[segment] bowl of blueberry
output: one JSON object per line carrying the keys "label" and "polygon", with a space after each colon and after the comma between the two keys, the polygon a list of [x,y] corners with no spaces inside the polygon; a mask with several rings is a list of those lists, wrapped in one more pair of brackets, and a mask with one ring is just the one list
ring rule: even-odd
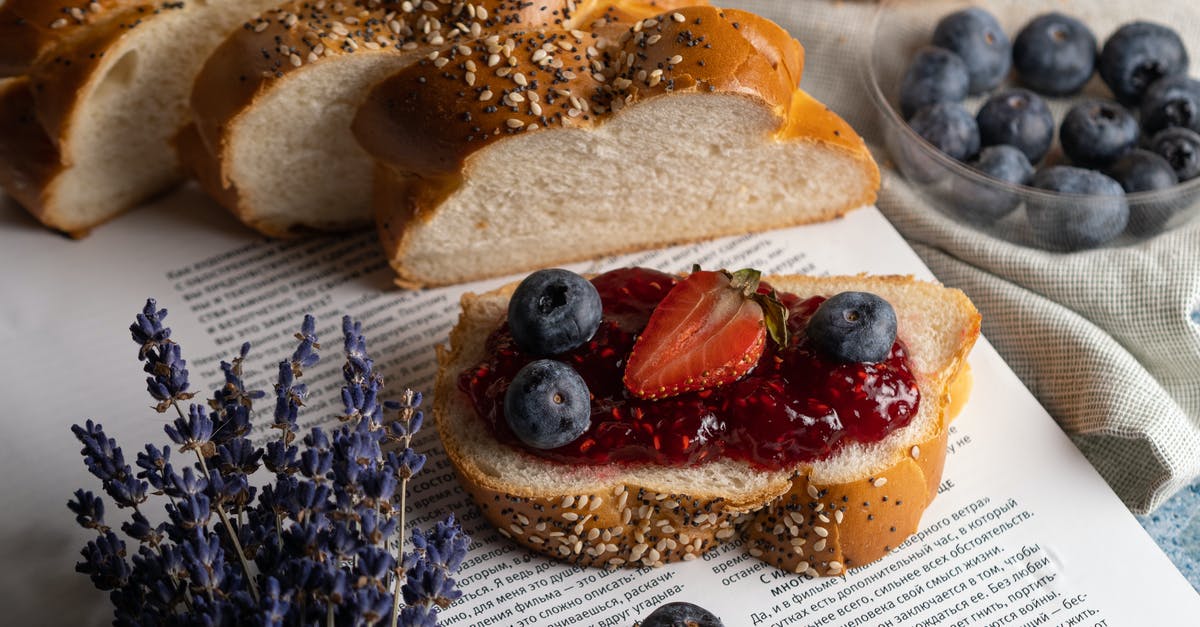
{"label": "bowl of blueberry", "polygon": [[880,113],[887,148],[896,167],[934,206],[962,222],[994,236],[1026,246],[1064,252],[1134,244],[1186,223],[1200,213],[1200,79],[1200,68],[1191,68],[1189,52],[1200,54],[1200,22],[1189,3],[1156,4],[1151,12],[1134,3],[1079,0],[1066,4],[1052,0],[933,0],[918,2],[890,0],[880,6],[865,72],[868,90]]}

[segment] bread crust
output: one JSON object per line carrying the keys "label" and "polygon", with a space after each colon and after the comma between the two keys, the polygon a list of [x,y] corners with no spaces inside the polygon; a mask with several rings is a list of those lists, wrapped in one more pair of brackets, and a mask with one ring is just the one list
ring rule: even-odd
{"label": "bread crust", "polygon": [[[939,353],[912,362],[930,422],[923,432],[907,436],[898,431],[873,446],[887,448],[874,466],[856,469],[855,478],[838,477],[829,459],[764,474],[760,488],[732,496],[698,484],[685,491],[630,479],[633,475],[617,464],[588,467],[596,479],[579,490],[580,469],[552,463],[497,442],[486,452],[472,449],[461,426],[477,419],[456,382],[461,369],[473,366],[483,353],[482,339],[501,322],[513,284],[482,295],[464,294],[460,321],[451,332],[449,347],[438,346],[439,363],[433,410],[440,437],[464,487],[499,533],[534,551],[578,565],[611,567],[628,566],[659,566],[674,561],[695,559],[720,543],[743,537],[751,554],[779,568],[812,576],[839,575],[882,557],[916,530],[922,513],[936,493],[945,457],[950,391],[979,332],[979,314],[962,292],[901,277],[767,277],[776,288],[801,294],[827,294],[852,288],[896,295],[911,288],[921,297],[935,298],[952,313],[953,325],[943,328]],[[496,476],[485,469],[479,455],[517,457],[539,470],[552,469],[574,488],[536,487],[517,477]],[[926,325],[899,306],[901,339]],[[960,405],[964,394],[960,384],[956,393]]]}
{"label": "bread crust", "polygon": [[8,0],[0,5],[0,77],[24,75],[46,53],[96,24],[125,9],[145,4],[145,0],[93,0],[85,2],[80,0]]}

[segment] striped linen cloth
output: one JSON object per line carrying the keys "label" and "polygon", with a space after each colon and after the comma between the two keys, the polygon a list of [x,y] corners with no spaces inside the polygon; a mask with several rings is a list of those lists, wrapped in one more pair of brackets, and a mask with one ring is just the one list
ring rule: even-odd
{"label": "striped linen cloth", "polygon": [[983,333],[1125,502],[1136,513],[1146,513],[1200,476],[1200,297],[1200,220],[1135,246],[1069,254],[1048,253],[1010,244],[960,225],[933,209],[887,163],[878,118],[860,78],[876,4],[871,2],[828,0],[731,0],[725,4],[757,12],[784,26],[805,45],[807,60],[802,87],[846,118],[868,140],[884,168],[884,182],[878,205],[944,284],[964,289],[984,315]]}

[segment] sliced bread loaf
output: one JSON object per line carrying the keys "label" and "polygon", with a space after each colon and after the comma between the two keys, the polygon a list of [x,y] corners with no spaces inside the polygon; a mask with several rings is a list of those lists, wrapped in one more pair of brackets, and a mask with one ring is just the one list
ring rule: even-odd
{"label": "sliced bread loaf", "polygon": [[[28,80],[5,92],[6,126],[23,124],[27,133],[0,136],[0,182],[36,217],[49,226],[77,236],[180,180],[183,176],[170,141],[189,118],[187,100],[193,78],[207,55],[231,29],[255,12],[273,4],[278,0],[190,0],[183,2],[144,3],[104,12],[104,17],[72,28],[73,34],[56,42],[28,67]],[[43,21],[23,23],[27,29],[38,30]],[[36,120],[37,128],[28,128],[28,120]],[[14,190],[14,182],[27,185]]]}
{"label": "sliced bread loaf", "polygon": [[863,141],[845,122],[797,88],[803,65],[803,48],[780,27],[750,12],[690,6],[636,22],[610,47],[598,49],[589,33],[564,31],[516,33],[504,44],[511,53],[508,63],[489,64],[489,43],[480,41],[445,51],[446,65],[413,64],[373,89],[353,123],[357,140],[378,162],[375,193],[376,215],[385,250],[403,286],[447,284],[625,251],[830,219],[874,200],[880,176]]}
{"label": "sliced bread loaf", "polygon": [[369,88],[380,80],[420,60],[439,71],[450,61],[441,52],[466,42],[514,30],[581,27],[605,29],[611,21],[641,19],[677,2],[620,0],[616,2],[557,0],[498,0],[423,2],[367,0],[333,3],[294,0],[261,14],[222,43],[200,72],[191,98],[196,128],[186,130],[179,140],[181,158],[210,194],[251,227],[271,236],[285,236],[306,230],[341,230],[370,225],[371,159],[356,143],[350,131],[350,121]]}
{"label": "sliced bread loaf", "polygon": [[905,277],[790,277],[766,277],[776,289],[804,296],[868,290],[890,301],[898,316],[898,339],[905,344],[922,398],[912,422],[874,443],[847,443],[826,459],[775,471],[759,470],[746,462],[724,459],[683,467],[644,465],[568,465],[549,461],[495,440],[457,384],[460,373],[475,367],[486,358],[485,338],[504,321],[513,285],[481,295],[467,294],[462,301],[462,313],[446,347],[439,348],[439,366],[433,408],[441,440],[464,485],[489,521],[506,536],[531,549],[584,566],[657,566],[670,561],[694,559],[722,542],[744,534],[753,554],[776,566],[813,575],[833,575],[877,559],[915,532],[922,512],[935,495],[942,469],[952,392],[958,407],[970,386],[964,362],[979,333],[980,315],[961,292]]}

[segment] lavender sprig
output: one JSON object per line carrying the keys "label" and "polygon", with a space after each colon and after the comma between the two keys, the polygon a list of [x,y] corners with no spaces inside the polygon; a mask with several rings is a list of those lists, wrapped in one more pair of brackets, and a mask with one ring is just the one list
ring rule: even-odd
{"label": "lavender sprig", "polygon": [[[233,359],[220,365],[225,380],[206,405],[180,405],[194,395],[188,389],[186,363],[163,320],[168,313],[149,299],[130,330],[148,374],[147,387],[160,412],[174,407],[178,415],[163,430],[179,452],[193,454],[196,461],[176,467],[170,448],[147,444],[136,457],[136,474],[113,439],[93,421],[73,428],[87,466],[119,508],[133,510],[119,530],[140,545],[133,556],[106,521],[103,498],[80,489],[67,504],[79,524],[99,534],[84,549],[77,570],[89,575],[97,587],[110,591],[116,624],[260,624],[436,625],[438,612],[461,595],[452,577],[470,541],[452,518],[425,533],[413,529],[412,552],[403,552],[407,482],[423,467],[426,458],[411,449],[412,438],[422,426],[421,395],[406,390],[399,403],[382,402],[383,379],[375,371],[360,324],[347,317],[342,325],[345,352],[342,425],[331,431],[315,428],[301,435],[297,418],[309,392],[300,377],[320,359],[315,319],[306,316],[296,337],[298,345],[288,360],[279,363],[272,428],[281,430],[263,449],[250,442],[254,402],[265,395],[244,386],[243,367],[251,346],[243,345]],[[142,511],[151,496],[165,500],[166,521],[155,525]],[[257,492],[250,477],[263,466],[275,477]]]}

